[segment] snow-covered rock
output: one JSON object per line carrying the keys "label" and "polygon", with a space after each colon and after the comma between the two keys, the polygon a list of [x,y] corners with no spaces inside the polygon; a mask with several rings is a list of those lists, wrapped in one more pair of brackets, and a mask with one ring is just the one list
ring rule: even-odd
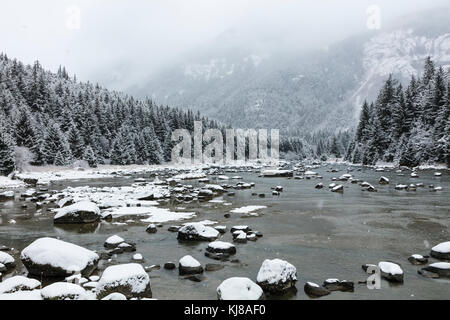
{"label": "snow-covered rock", "polygon": [[293,175],[293,171],[291,170],[284,170],[272,169],[270,170],[262,170],[261,173],[263,177],[292,177]]}
{"label": "snow-covered rock", "polygon": [[257,282],[263,289],[265,291],[276,294],[281,294],[294,287],[297,280],[297,272],[295,267],[291,264],[286,261],[279,259],[274,259],[272,260],[266,259],[262,264],[257,276]]}
{"label": "snow-covered rock", "polygon": [[450,263],[448,262],[436,262],[438,263],[433,263],[426,267],[422,269],[433,273],[438,275],[440,277],[450,277]]}
{"label": "snow-covered rock", "polygon": [[389,179],[386,177],[382,176],[381,178],[380,176],[379,183],[380,184],[384,185],[389,184]]}
{"label": "snow-covered rock", "polygon": [[0,264],[2,264],[8,269],[14,268],[16,265],[14,258],[9,254],[5,252],[1,251],[0,252]]}
{"label": "snow-covered rock", "polygon": [[403,271],[399,265],[391,262],[390,262],[383,261],[379,262],[378,267],[380,268],[382,277],[387,280],[389,281],[396,282],[403,282]]}
{"label": "snow-covered rock", "polygon": [[15,200],[14,199],[15,196],[14,191],[3,191],[5,192],[0,192],[0,202],[3,201]]}
{"label": "snow-covered rock", "polygon": [[448,242],[443,242],[433,247],[430,254],[431,256],[437,259],[446,260],[450,260],[450,241],[446,241]]}
{"label": "snow-covered rock", "polygon": [[189,275],[194,274],[203,273],[203,268],[199,262],[191,256],[187,255],[185,256],[179,260],[179,274],[182,275]]}
{"label": "snow-covered rock", "polygon": [[138,261],[142,261],[144,260],[142,254],[138,253],[137,253],[133,255],[133,260]]}
{"label": "snow-covered rock", "polygon": [[65,242],[57,239],[44,237],[36,240],[24,249],[21,254],[21,259],[24,265],[30,274],[45,277],[66,277],[76,272],[80,272],[84,276],[88,276],[96,269],[99,257],[96,253],[92,251],[71,243]]}
{"label": "snow-covered rock", "polygon": [[112,293],[103,298],[100,300],[127,300],[126,296],[120,293]]}
{"label": "snow-covered rock", "polygon": [[330,279],[326,279],[323,284],[323,287],[330,291],[354,292],[354,283],[350,281],[345,280],[341,280],[334,278]]}
{"label": "snow-covered rock", "polygon": [[20,301],[27,300],[43,300],[43,299],[41,295],[41,290],[32,290],[30,291],[18,291],[11,293],[0,294],[0,301],[3,300],[15,300],[13,301],[22,300]]}
{"label": "snow-covered rock", "polygon": [[206,249],[206,251],[214,253],[226,253],[231,255],[236,253],[236,247],[232,244],[227,242],[219,241],[215,241],[209,243]]}
{"label": "snow-covered rock", "polygon": [[41,295],[44,300],[84,300],[88,299],[88,297],[85,289],[78,285],[66,282],[57,282],[45,287],[41,291]]}
{"label": "snow-covered rock", "polygon": [[311,282],[306,282],[304,288],[305,293],[310,296],[315,297],[319,297],[323,296],[331,294],[329,293],[331,292],[327,289],[315,283]]}
{"label": "snow-covered rock", "polygon": [[247,234],[244,232],[240,230],[238,230],[233,232],[233,241],[239,243],[247,243]]}
{"label": "snow-covered rock", "polygon": [[104,247],[108,249],[113,249],[117,247],[122,243],[126,241],[121,237],[117,235],[114,235],[109,237],[105,240]]}
{"label": "snow-covered rock", "polygon": [[212,241],[216,240],[219,235],[219,231],[218,231],[212,227],[206,226],[201,223],[190,223],[178,229],[178,234],[177,239],[181,241]]}
{"label": "snow-covered rock", "polygon": [[18,291],[29,291],[34,290],[39,288],[41,284],[40,281],[22,276],[18,275],[20,276],[14,276],[7,279],[2,282],[0,282],[0,294],[8,293],[12,293]]}
{"label": "snow-covered rock", "polygon": [[155,224],[151,224],[147,226],[146,231],[148,233],[155,233],[157,232],[157,228]]}
{"label": "snow-covered rock", "polygon": [[236,208],[230,211],[231,213],[248,214],[249,214],[255,211],[267,208],[267,206],[258,206],[255,205],[251,206],[246,206],[238,208]]}
{"label": "snow-covered rock", "polygon": [[258,285],[248,278],[242,277],[233,277],[227,279],[220,284],[217,288],[217,295],[219,300],[261,300],[264,298],[264,294],[262,288]]}
{"label": "snow-covered rock", "polygon": [[414,254],[409,257],[408,256],[408,261],[412,263],[410,264],[417,265],[422,265],[428,263],[428,258],[425,257],[421,255],[417,254]]}
{"label": "snow-covered rock", "polygon": [[333,192],[344,192],[344,186],[342,185],[338,185],[334,187],[330,190]]}
{"label": "snow-covered rock", "polygon": [[85,223],[91,223],[99,221],[101,218],[100,210],[96,204],[92,202],[88,201],[82,201],[66,207],[57,210],[57,213],[54,217],[54,223],[57,224]]}
{"label": "snow-covered rock", "polygon": [[140,264],[134,263],[130,263],[128,264],[121,264],[107,267],[101,276],[96,289],[98,298],[101,299],[108,296],[113,293],[118,293],[122,294],[127,298],[131,298],[135,297],[140,298],[152,298],[152,293],[150,285],[150,280],[148,275]]}

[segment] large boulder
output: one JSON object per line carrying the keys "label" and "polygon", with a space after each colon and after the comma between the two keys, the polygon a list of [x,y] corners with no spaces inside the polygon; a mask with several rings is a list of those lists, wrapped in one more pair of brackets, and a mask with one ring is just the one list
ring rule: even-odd
{"label": "large boulder", "polygon": [[446,241],[448,242],[443,242],[433,247],[430,254],[431,256],[437,259],[446,260],[450,260],[450,241]]}
{"label": "large boulder", "polygon": [[220,284],[217,288],[217,295],[219,300],[261,300],[264,298],[264,294],[262,288],[258,285],[248,278],[242,277],[233,277],[227,279]]}
{"label": "large boulder", "polygon": [[0,283],[0,294],[11,293],[19,291],[29,291],[34,290],[39,288],[41,284],[41,282],[37,280],[28,278],[23,276],[16,276],[9,278]]}
{"label": "large boulder", "polygon": [[282,294],[290,289],[295,288],[295,283],[297,280],[297,272],[295,267],[291,264],[286,261],[279,259],[274,259],[272,260],[266,259],[263,263],[258,273],[257,278],[257,284],[261,286],[265,292],[269,292],[273,294]]}
{"label": "large boulder", "polygon": [[66,242],[56,239],[47,237],[38,239],[24,249],[21,254],[21,259],[28,272],[33,275],[45,277],[66,277],[79,272],[84,276],[88,276],[96,269],[99,258],[98,254],[92,251],[71,243]]}
{"label": "large boulder", "polygon": [[206,247],[206,251],[213,253],[225,253],[231,255],[235,254],[236,252],[236,247],[232,244],[227,242],[219,241],[216,241],[209,243],[207,249]]}
{"label": "large boulder", "polygon": [[3,264],[7,270],[10,269],[14,268],[16,265],[14,258],[9,254],[5,252],[1,251],[0,252],[0,264]]}
{"label": "large boulder", "polygon": [[66,282],[57,282],[45,287],[41,291],[41,295],[44,300],[84,300],[88,299],[87,291],[78,285]]}
{"label": "large boulder", "polygon": [[378,267],[379,267],[381,272],[381,276],[388,281],[393,282],[403,282],[403,275],[404,275],[403,271],[399,265],[395,263],[391,262],[390,262],[383,261],[379,262]]}
{"label": "large boulder", "polygon": [[191,256],[187,255],[185,256],[179,260],[179,274],[182,275],[189,275],[203,273],[203,268],[199,262]]}
{"label": "large boulder", "polygon": [[54,217],[54,224],[75,224],[92,223],[100,221],[102,216],[100,210],[97,205],[92,202],[86,201],[82,201],[69,206],[58,209],[57,213]]}
{"label": "large boulder", "polygon": [[127,298],[151,298],[152,294],[149,277],[142,266],[142,265],[135,263],[128,263],[130,264],[125,264],[110,266],[105,269],[98,283],[96,290],[98,299],[101,299],[113,293],[121,293]]}
{"label": "large boulder", "polygon": [[189,223],[179,229],[177,239],[180,241],[212,241],[216,240],[219,235],[219,231],[218,231],[212,227],[206,226],[201,223]]}

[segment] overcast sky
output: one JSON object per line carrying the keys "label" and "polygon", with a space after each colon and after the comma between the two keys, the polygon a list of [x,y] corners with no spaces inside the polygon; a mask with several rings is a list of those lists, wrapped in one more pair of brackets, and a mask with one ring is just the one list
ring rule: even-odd
{"label": "overcast sky", "polygon": [[163,66],[182,57],[192,49],[205,43],[231,28],[250,38],[258,38],[270,33],[276,36],[280,34],[288,35],[306,48],[329,43],[367,29],[367,8],[371,5],[377,5],[381,10],[381,29],[384,22],[411,12],[450,4],[450,0],[372,0],[318,0],[314,1],[292,0],[105,0],[0,0],[0,50],[29,64],[38,58],[44,67],[55,71],[60,64],[66,66],[70,73],[76,73],[79,79],[94,81],[111,77],[121,78],[124,72],[151,74]]}

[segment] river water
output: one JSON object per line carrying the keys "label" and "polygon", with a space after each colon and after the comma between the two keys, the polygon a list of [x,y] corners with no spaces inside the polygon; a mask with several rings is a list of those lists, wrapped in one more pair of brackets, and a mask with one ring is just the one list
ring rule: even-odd
{"label": "river water", "polygon": [[[420,267],[411,265],[407,260],[410,255],[416,253],[428,255],[431,247],[441,242],[450,241],[450,175],[445,171],[440,178],[433,175],[434,171],[419,171],[419,178],[411,178],[408,171],[403,177],[394,172],[376,172],[372,169],[354,170],[351,174],[356,178],[373,184],[379,192],[364,192],[359,185],[344,181],[344,194],[332,193],[327,187],[333,177],[338,177],[347,171],[345,167],[333,166],[340,171],[335,173],[329,172],[330,167],[323,167],[316,170],[324,179],[301,180],[282,178],[262,178],[256,173],[243,172],[225,174],[231,177],[239,173],[245,182],[255,182],[255,188],[244,190],[235,190],[235,196],[224,195],[223,199],[233,205],[228,206],[218,203],[161,204],[174,209],[183,207],[185,211],[197,211],[196,221],[208,219],[230,227],[244,224],[264,234],[258,241],[245,244],[236,244],[237,253],[233,258],[239,259],[240,263],[218,262],[204,256],[205,242],[187,244],[178,242],[175,234],[166,229],[174,223],[167,223],[154,234],[145,233],[146,224],[137,222],[126,225],[117,225],[105,222],[96,225],[62,227],[53,225],[53,214],[49,210],[37,216],[32,205],[29,210],[20,208],[23,201],[18,200],[0,203],[0,244],[15,248],[13,254],[19,266],[9,275],[26,273],[26,269],[20,264],[20,251],[37,238],[45,236],[56,237],[93,250],[102,251],[105,239],[111,235],[116,234],[136,244],[137,251],[145,257],[144,265],[161,264],[161,269],[150,272],[153,297],[159,299],[216,299],[216,288],[225,279],[235,276],[248,277],[255,281],[261,263],[268,258],[278,258],[286,260],[297,268],[298,278],[297,286],[298,291],[280,299],[311,299],[303,291],[304,282],[309,281],[321,284],[326,278],[336,278],[355,281],[355,293],[335,292],[319,299],[450,299],[450,279],[427,279],[417,273]],[[366,263],[376,264],[383,259],[399,263],[404,271],[404,284],[394,285],[383,280],[381,290],[370,290],[363,284],[356,284],[368,278],[360,266]],[[177,270],[163,270],[162,265],[168,261],[177,262],[185,254],[190,254],[204,265],[208,263],[222,263],[225,267],[219,271],[205,272],[203,282],[193,282],[178,276]],[[50,185],[51,190],[60,190],[70,186],[119,186],[132,185],[134,177],[60,182]],[[232,214],[228,219],[223,215],[236,208],[248,205],[260,205],[267,206],[258,217],[244,217],[240,214]],[[397,183],[407,184],[422,182],[426,187],[411,191],[400,191],[393,189]],[[131,262],[132,252],[116,256],[110,264]],[[280,196],[272,196],[271,187],[282,185],[284,189]],[[378,185],[378,179],[383,175],[390,179],[390,185]],[[227,232],[219,240],[232,242],[231,232]],[[430,184],[443,187],[443,191],[433,192],[429,188]],[[321,181],[325,187],[319,191],[313,187]],[[266,198],[259,198],[251,193],[266,193]],[[99,265],[100,270],[109,265],[103,260]],[[192,180],[182,183],[196,185]],[[211,184],[216,181],[211,175]],[[233,180],[225,181],[231,184]],[[10,223],[12,218],[16,223]]]}

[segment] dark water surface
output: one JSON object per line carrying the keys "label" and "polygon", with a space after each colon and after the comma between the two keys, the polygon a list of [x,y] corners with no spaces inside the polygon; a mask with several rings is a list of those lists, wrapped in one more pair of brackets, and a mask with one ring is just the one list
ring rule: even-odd
{"label": "dark water surface", "polygon": [[[226,267],[222,270],[204,273],[205,280],[198,283],[178,277],[178,270],[155,270],[150,273],[153,296],[158,299],[216,299],[216,287],[225,279],[235,276],[244,276],[255,280],[263,259],[272,258],[284,259],[296,266],[299,280],[297,284],[298,292],[282,299],[311,299],[303,292],[303,285],[307,280],[321,284],[326,278],[338,278],[342,280],[363,281],[367,277],[361,268],[361,264],[370,263],[376,264],[382,260],[396,261],[404,270],[404,285],[393,285],[383,280],[381,290],[370,290],[363,284],[355,285],[355,293],[335,292],[320,299],[450,299],[450,280],[424,278],[416,273],[420,267],[411,265],[407,260],[410,255],[416,253],[428,255],[431,247],[441,242],[450,241],[450,178],[448,172],[443,170],[441,177],[435,177],[432,170],[419,172],[419,178],[410,178],[408,171],[404,176],[399,176],[394,172],[375,172],[369,168],[351,172],[355,178],[372,183],[379,191],[375,193],[364,192],[359,185],[344,181],[345,190],[343,194],[329,192],[328,185],[333,177],[338,177],[346,172],[344,167],[337,167],[341,170],[336,173],[326,172],[330,168],[323,167],[316,170],[324,179],[299,180],[283,178],[261,178],[255,173],[231,173],[227,176],[241,175],[245,182],[256,182],[256,187],[246,190],[235,190],[235,197],[223,196],[225,202],[232,202],[231,206],[206,202],[174,205],[161,205],[198,212],[194,221],[210,219],[228,227],[228,232],[219,240],[231,242],[230,226],[245,224],[265,235],[257,241],[237,245],[236,257],[242,263],[218,262],[204,256],[205,242],[189,244],[178,243],[175,233],[168,232],[167,227],[178,222],[167,223],[154,234],[145,233],[146,224],[137,222],[122,226],[104,222],[97,225],[62,227],[53,225],[53,212],[46,211],[36,216],[34,206],[30,204],[30,209],[22,210],[20,200],[0,203],[0,244],[16,248],[13,254],[19,264],[14,273],[26,273],[19,259],[20,251],[37,238],[45,236],[57,237],[93,250],[103,251],[103,241],[111,235],[116,234],[136,244],[137,251],[145,257],[144,265],[163,264],[168,261],[178,262],[183,255],[190,254],[204,265],[208,263],[222,263]],[[70,186],[120,186],[133,184],[131,177],[53,183],[50,190],[60,190]],[[224,217],[230,210],[247,205],[262,205],[267,206],[259,217],[244,217],[240,214],[231,214],[231,218]],[[398,183],[406,184],[423,182],[426,187],[411,191],[398,191],[393,188]],[[113,259],[112,264],[131,262],[132,253],[124,253]],[[272,196],[270,187],[282,185],[284,189],[280,196]],[[378,179],[383,175],[390,179],[390,185],[378,185]],[[433,192],[427,187],[431,184],[443,187],[443,191]],[[252,197],[253,192],[266,194],[266,198]],[[319,191],[313,187],[321,181],[325,187]],[[109,264],[103,260],[99,266],[102,270]],[[217,182],[235,184],[235,180]],[[182,183],[196,185],[192,180]],[[8,223],[13,218],[16,224]]]}

